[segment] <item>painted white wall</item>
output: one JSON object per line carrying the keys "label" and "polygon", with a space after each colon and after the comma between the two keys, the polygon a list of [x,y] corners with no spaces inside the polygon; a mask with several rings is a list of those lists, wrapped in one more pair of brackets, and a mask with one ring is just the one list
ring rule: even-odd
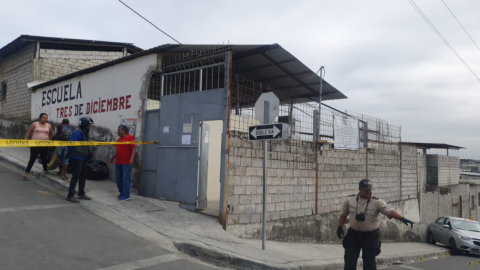
{"label": "painted white wall", "polygon": [[223,121],[218,120],[216,121],[205,121],[210,127],[210,133],[209,154],[208,175],[207,198],[208,201],[220,201],[220,178],[221,148],[223,125]]}
{"label": "painted white wall", "polygon": [[[47,113],[50,121],[58,123],[64,118],[68,118],[73,125],[78,125],[78,119],[84,116],[90,116],[94,121],[95,126],[104,127],[116,135],[116,131],[122,116],[136,116],[138,119],[135,134],[135,138],[141,138],[141,119],[142,93],[147,90],[144,85],[148,85],[149,74],[155,69],[157,63],[157,54],[150,54],[87,74],[83,75],[39,89],[32,93],[31,106],[31,119],[37,119],[40,113]],[[114,107],[115,99],[117,100],[117,109],[113,111]],[[81,96],[78,90],[79,82],[81,86]],[[123,108],[118,104],[123,99]],[[62,89],[62,94],[58,93],[58,89]],[[57,102],[59,97],[62,97],[61,102]],[[81,115],[78,108],[81,108]],[[66,110],[66,114],[61,113]]]}
{"label": "painted white wall", "polygon": [[467,193],[471,192],[470,191],[470,186],[467,184],[457,184],[459,185],[454,185],[448,186],[451,188],[451,192],[452,196],[458,196]]}

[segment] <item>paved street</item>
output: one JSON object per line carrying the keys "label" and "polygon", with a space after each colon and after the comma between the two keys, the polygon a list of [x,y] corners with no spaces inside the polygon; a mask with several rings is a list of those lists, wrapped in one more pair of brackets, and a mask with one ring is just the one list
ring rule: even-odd
{"label": "paved street", "polygon": [[0,165],[0,177],[2,185],[0,189],[0,269],[96,269],[149,269],[219,269],[189,258],[183,255],[165,250],[133,234],[94,214],[78,205],[66,201],[64,197],[58,194],[53,190],[37,184],[34,180],[24,181],[19,173]]}
{"label": "paved street", "polygon": [[[396,270],[408,270],[406,269],[415,270],[435,270],[452,269],[459,270],[476,269],[480,269],[480,256],[472,255],[460,255],[458,256],[453,256],[435,259],[423,262],[409,264],[405,264],[388,267],[381,269]],[[469,262],[470,261],[472,266],[469,266]]]}

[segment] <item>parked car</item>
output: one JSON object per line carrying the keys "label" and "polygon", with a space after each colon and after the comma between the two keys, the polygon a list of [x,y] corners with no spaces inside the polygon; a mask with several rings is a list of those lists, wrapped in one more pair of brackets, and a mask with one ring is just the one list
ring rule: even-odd
{"label": "parked car", "polygon": [[451,253],[454,254],[461,252],[476,253],[480,253],[480,223],[478,222],[456,217],[440,217],[428,226],[428,242],[432,244],[440,243],[450,247],[451,249]]}

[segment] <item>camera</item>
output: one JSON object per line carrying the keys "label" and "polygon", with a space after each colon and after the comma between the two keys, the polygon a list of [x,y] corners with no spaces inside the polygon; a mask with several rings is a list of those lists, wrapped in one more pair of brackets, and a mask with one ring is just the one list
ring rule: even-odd
{"label": "camera", "polygon": [[356,214],[355,219],[359,221],[365,221],[365,214],[363,213],[359,213],[361,214]]}

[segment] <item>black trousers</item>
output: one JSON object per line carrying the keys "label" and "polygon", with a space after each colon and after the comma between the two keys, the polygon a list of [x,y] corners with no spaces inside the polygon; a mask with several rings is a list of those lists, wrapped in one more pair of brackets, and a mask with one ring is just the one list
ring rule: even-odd
{"label": "black trousers", "polygon": [[47,163],[47,155],[48,147],[31,147],[30,150],[30,158],[25,172],[30,173],[30,171],[36,160],[38,156],[39,153],[40,155],[44,172],[48,170]]}
{"label": "black trousers", "polygon": [[71,158],[69,163],[72,167],[73,173],[72,177],[70,181],[69,190],[67,197],[73,197],[77,183],[78,182],[79,183],[78,196],[81,196],[85,194],[85,188],[87,169],[87,160],[79,160]]}
{"label": "black trousers", "polygon": [[345,270],[357,270],[357,263],[360,252],[362,249],[363,269],[366,270],[376,270],[377,268],[376,264],[375,257],[380,254],[381,250],[381,243],[379,238],[380,234],[378,229],[374,231],[366,233],[360,232],[355,231],[350,228],[347,234],[343,240],[343,246],[345,250],[344,260],[345,262]]}

